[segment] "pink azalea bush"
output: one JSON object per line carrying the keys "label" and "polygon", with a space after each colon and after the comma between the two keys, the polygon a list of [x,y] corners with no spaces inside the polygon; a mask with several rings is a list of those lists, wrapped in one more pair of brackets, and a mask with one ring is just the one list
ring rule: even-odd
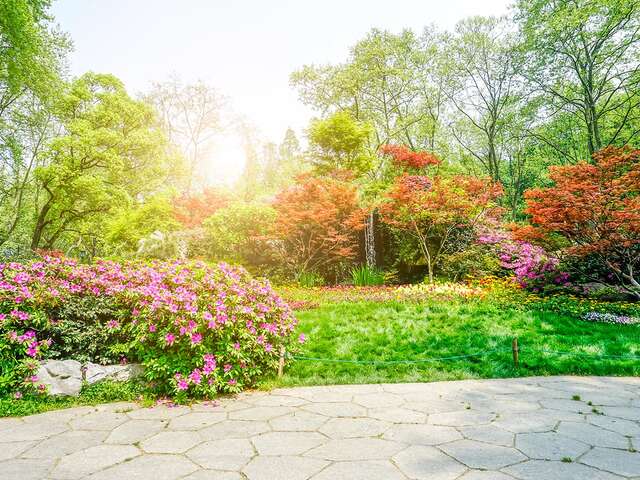
{"label": "pink azalea bush", "polygon": [[0,393],[37,384],[34,374],[39,360],[46,357],[52,340],[46,335],[66,320],[54,317],[58,307],[77,298],[108,301],[110,318],[99,318],[99,328],[105,334],[111,349],[120,353],[124,361],[141,361],[145,367],[145,374],[151,385],[160,393],[207,397],[219,392],[235,392],[255,382],[257,378],[276,368],[282,348],[299,342],[293,335],[296,320],[287,304],[272,289],[268,281],[252,279],[244,269],[221,264],[214,268],[201,262],[191,263],[180,262],[124,263],[101,261],[92,265],[80,265],[71,259],[47,257],[41,262],[0,264]]}
{"label": "pink azalea bush", "polygon": [[568,273],[558,271],[559,260],[551,256],[541,247],[522,241],[513,240],[507,232],[499,231],[488,231],[480,234],[477,239],[477,243],[494,246],[502,267],[513,272],[516,280],[522,287],[532,289],[536,291],[540,290],[545,283],[552,282],[559,285],[568,285]]}

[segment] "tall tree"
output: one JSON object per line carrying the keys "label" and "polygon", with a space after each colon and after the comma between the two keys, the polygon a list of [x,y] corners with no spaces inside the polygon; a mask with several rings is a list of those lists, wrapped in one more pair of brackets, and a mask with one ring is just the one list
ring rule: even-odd
{"label": "tall tree", "polygon": [[45,153],[47,162],[36,170],[39,190],[35,223],[31,240],[31,248],[52,248],[87,239],[86,244],[94,246],[106,216],[117,206],[139,201],[159,188],[170,170],[169,159],[165,155],[166,140],[162,131],[156,127],[154,112],[146,105],[129,97],[120,81],[113,76],[89,73],[71,83],[61,95],[54,107],[56,118],[62,128],[61,134],[51,141]]}
{"label": "tall tree", "polygon": [[226,99],[213,88],[203,82],[199,81],[193,84],[184,84],[177,78],[173,78],[167,81],[153,84],[153,88],[145,97],[146,101],[153,105],[171,142],[179,147],[187,162],[188,170],[187,190],[190,192],[205,184],[205,172],[216,137],[225,131],[231,122],[225,116]]}
{"label": "tall tree", "polygon": [[516,89],[516,77],[517,67],[512,47],[513,42],[507,30],[508,26],[505,19],[478,17],[473,17],[459,23],[449,42],[448,54],[452,60],[452,82],[447,92],[448,98],[459,115],[457,120],[453,122],[453,134],[463,149],[481,164],[483,171],[495,181],[501,181],[502,163],[505,154],[505,143],[511,139],[507,132],[511,126],[510,115],[517,104]]}
{"label": "tall tree", "polygon": [[[609,145],[623,145],[637,141],[640,133],[640,2],[627,0],[519,0],[516,4],[516,18],[520,25],[527,61],[526,76],[546,98],[541,113],[546,117],[565,112],[572,116],[584,132],[584,153],[576,160],[586,160],[602,147]],[[558,144],[557,138],[545,137],[546,142]]]}

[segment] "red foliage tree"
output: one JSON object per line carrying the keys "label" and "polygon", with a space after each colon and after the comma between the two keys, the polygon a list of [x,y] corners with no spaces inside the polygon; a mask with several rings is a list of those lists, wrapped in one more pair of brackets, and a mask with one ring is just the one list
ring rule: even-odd
{"label": "red foliage tree", "polygon": [[358,206],[356,189],[353,185],[331,178],[323,178],[304,175],[297,178],[296,184],[277,195],[273,205],[277,213],[276,221],[274,227],[278,258],[295,273],[314,272],[326,275],[336,274],[343,262],[354,260],[358,253],[358,230],[362,225],[363,216]]}
{"label": "red foliage tree", "polygon": [[578,257],[588,256],[595,258],[617,278],[620,284],[630,293],[640,298],[640,199],[640,150],[625,148],[608,147],[593,154],[593,164],[583,162],[575,165],[550,167],[550,178],[555,183],[552,187],[529,190],[525,194],[527,205],[526,213],[530,215],[533,228],[528,233],[548,235],[557,233],[570,244],[563,253]]}
{"label": "red foliage tree", "polygon": [[384,155],[390,156],[395,164],[400,167],[405,168],[420,169],[432,165],[436,165],[440,164],[440,160],[433,154],[425,151],[414,151],[405,146],[401,145],[385,144],[380,147],[380,152]]}
{"label": "red foliage tree", "polygon": [[225,207],[229,204],[230,200],[228,195],[215,188],[207,188],[198,194],[186,194],[176,198],[174,201],[174,217],[183,225],[188,228],[193,228],[200,227],[205,219],[211,216],[218,210]]}
{"label": "red foliage tree", "polygon": [[383,222],[400,231],[416,239],[428,269],[429,281],[433,282],[434,266],[440,257],[460,235],[473,234],[475,226],[492,212],[499,211],[493,201],[502,194],[501,185],[492,183],[488,180],[467,176],[457,176],[451,177],[437,176],[431,177],[405,174],[397,178],[386,196],[386,200],[380,208]]}

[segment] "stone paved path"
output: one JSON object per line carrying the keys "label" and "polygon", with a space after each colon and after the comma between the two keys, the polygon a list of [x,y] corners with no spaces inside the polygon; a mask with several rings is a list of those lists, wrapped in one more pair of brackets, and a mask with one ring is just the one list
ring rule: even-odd
{"label": "stone paved path", "polygon": [[238,480],[373,480],[420,479],[431,480],[590,480],[640,479],[640,378],[551,377],[504,380],[296,388],[244,394],[218,403],[179,407],[140,408],[134,404],[113,404],[56,411],[20,419],[0,418],[0,479],[101,480]]}

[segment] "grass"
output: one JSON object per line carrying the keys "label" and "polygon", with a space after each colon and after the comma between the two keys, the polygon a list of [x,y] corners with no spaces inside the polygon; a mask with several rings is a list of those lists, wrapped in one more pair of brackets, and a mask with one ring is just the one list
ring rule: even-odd
{"label": "grass", "polygon": [[31,396],[18,400],[11,398],[0,398],[0,417],[31,415],[48,411],[79,406],[88,406],[117,401],[136,401],[143,395],[144,390],[142,385],[132,382],[105,382],[100,383],[85,387],[78,397],[45,397]]}
{"label": "grass", "polygon": [[[276,386],[393,382],[415,382],[477,378],[499,378],[538,375],[640,375],[640,361],[636,359],[605,358],[601,355],[622,356],[640,356],[640,326],[630,326],[590,323],[550,313],[527,313],[485,301],[468,299],[417,304],[394,302],[369,302],[330,304],[298,313],[300,328],[310,338],[298,356],[346,360],[377,361],[426,360],[435,358],[498,350],[483,356],[421,363],[377,365],[298,360],[291,364],[282,378],[269,380],[265,386]],[[514,367],[510,349],[513,337],[518,337],[520,352],[519,368]],[[569,354],[552,354],[541,350],[573,353]]]}

